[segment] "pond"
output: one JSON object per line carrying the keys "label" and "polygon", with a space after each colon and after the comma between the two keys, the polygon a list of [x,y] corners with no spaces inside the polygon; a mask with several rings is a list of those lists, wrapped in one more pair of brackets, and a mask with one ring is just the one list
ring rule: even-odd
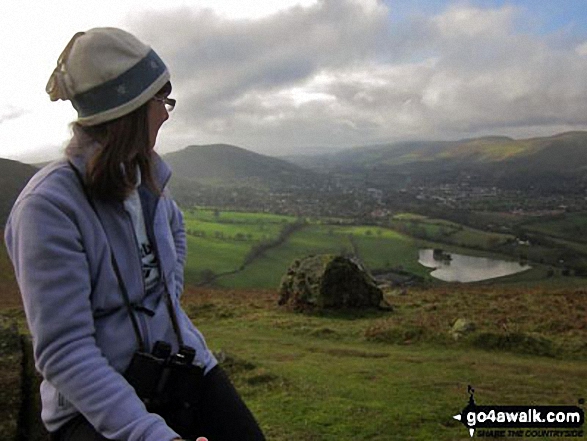
{"label": "pond", "polygon": [[426,249],[421,249],[419,252],[419,263],[428,268],[436,268],[431,272],[431,276],[443,281],[452,282],[475,282],[514,274],[528,270],[532,266],[513,261],[508,261],[449,253],[440,250]]}

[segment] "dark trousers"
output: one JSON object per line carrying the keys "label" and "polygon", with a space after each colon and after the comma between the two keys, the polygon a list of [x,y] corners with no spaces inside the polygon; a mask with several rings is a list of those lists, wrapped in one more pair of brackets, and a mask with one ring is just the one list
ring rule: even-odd
{"label": "dark trousers", "polygon": [[[237,392],[224,371],[217,365],[204,378],[202,389],[202,398],[196,413],[193,433],[188,436],[183,436],[194,441],[199,437],[206,437],[210,441],[232,441],[236,440],[249,441],[262,441],[266,439],[253,416]],[[80,415],[67,423],[51,436],[51,441],[103,441],[107,439],[100,435],[83,416]]]}

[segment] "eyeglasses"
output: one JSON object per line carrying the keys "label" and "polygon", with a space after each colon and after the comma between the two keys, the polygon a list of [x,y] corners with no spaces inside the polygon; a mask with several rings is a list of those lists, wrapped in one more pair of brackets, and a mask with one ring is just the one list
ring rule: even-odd
{"label": "eyeglasses", "polygon": [[173,110],[176,104],[176,100],[168,97],[161,97],[155,96],[154,95],[153,100],[164,103],[165,106],[167,111],[170,112]]}

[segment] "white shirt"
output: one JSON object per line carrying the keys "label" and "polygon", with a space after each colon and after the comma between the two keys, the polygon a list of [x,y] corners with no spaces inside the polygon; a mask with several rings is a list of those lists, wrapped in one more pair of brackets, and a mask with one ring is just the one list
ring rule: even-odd
{"label": "white shirt", "polygon": [[159,277],[159,269],[156,255],[147,235],[141,201],[137,189],[141,182],[141,175],[140,170],[137,170],[137,183],[133,191],[124,202],[125,209],[130,215],[135,232],[135,236],[137,240],[137,244],[141,258],[142,264],[142,268],[146,291],[148,291],[157,284]]}

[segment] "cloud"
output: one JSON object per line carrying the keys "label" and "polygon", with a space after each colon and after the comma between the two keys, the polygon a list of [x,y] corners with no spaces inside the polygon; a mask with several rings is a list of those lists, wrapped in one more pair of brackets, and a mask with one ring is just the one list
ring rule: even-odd
{"label": "cloud", "polygon": [[476,37],[480,36],[484,38],[491,36],[500,36],[508,33],[513,25],[513,21],[515,8],[508,6],[498,9],[483,9],[471,7],[456,6],[449,8],[446,12],[431,19],[431,21],[437,29],[440,36],[446,39],[454,38],[456,39]]}
{"label": "cloud", "polygon": [[29,112],[24,109],[18,108],[9,105],[8,107],[0,111],[0,125],[8,121],[19,118]]}
{"label": "cloud", "polygon": [[[583,74],[587,66],[587,60],[578,56],[573,48],[550,47],[546,39],[533,35],[517,34],[511,25],[517,13],[515,9],[506,7],[496,11],[486,11],[472,8],[452,9],[431,21],[437,25],[436,52],[440,56],[435,71],[423,92],[423,101],[438,123],[452,131],[473,132],[485,130],[506,130],[510,128],[549,124],[587,125],[587,83]],[[461,38],[456,32],[446,32],[447,23],[452,23],[455,28],[463,17],[472,17],[471,24]]]}
{"label": "cloud", "polygon": [[587,42],[585,42],[576,47],[576,53],[582,56],[587,56]]}
{"label": "cloud", "polygon": [[[325,66],[343,66],[349,63],[359,63],[373,53],[379,34],[384,33],[387,16],[385,7],[365,7],[363,2],[348,0],[337,1],[327,0],[306,8],[297,7],[257,20],[230,20],[219,17],[210,10],[189,11],[139,18],[140,34],[155,47],[167,55],[168,62],[173,66],[173,74],[176,81],[189,84],[193,98],[221,102],[230,100],[248,91],[257,89],[266,90],[303,80]],[[151,22],[158,22],[156,27],[150,26]]]}
{"label": "cloud", "polygon": [[450,7],[436,16],[418,15],[392,27],[390,18],[394,8],[374,0],[321,0],[309,7],[296,6],[259,19],[236,20],[224,18],[209,10],[177,10],[138,16],[131,24],[132,30],[156,49],[171,67],[178,108],[166,139],[192,143],[229,142],[272,154],[298,150],[306,146],[342,146],[408,139],[450,139],[491,133],[528,136],[554,128],[587,128],[587,61],[585,44],[578,47],[550,44],[547,36],[518,31],[516,27],[524,11],[509,6],[491,9],[474,7],[466,4]]}

